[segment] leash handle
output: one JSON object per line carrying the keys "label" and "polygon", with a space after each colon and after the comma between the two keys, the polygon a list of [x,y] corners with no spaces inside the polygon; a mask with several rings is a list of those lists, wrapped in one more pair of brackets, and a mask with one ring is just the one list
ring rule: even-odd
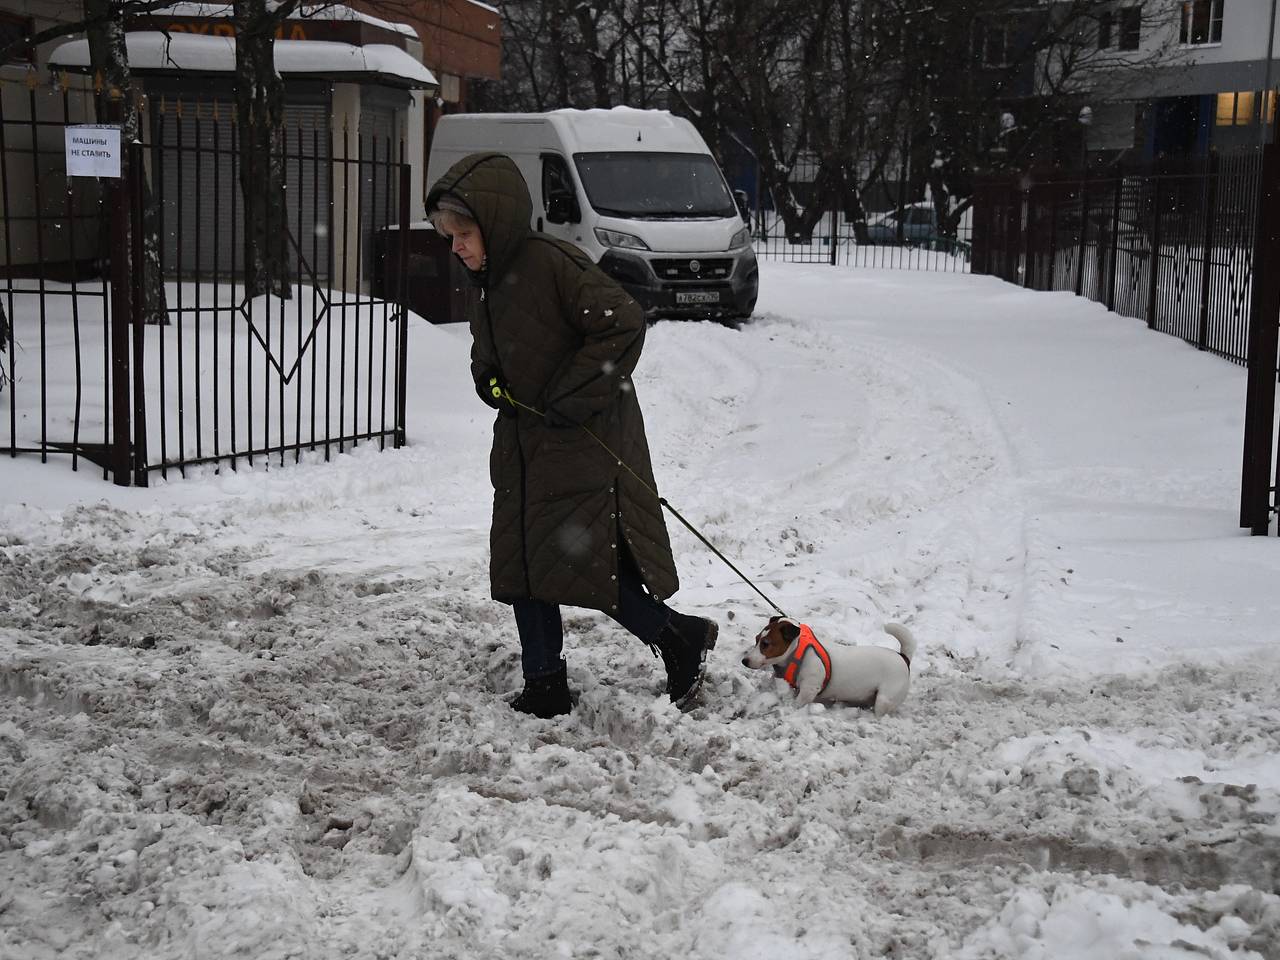
{"label": "leash handle", "polygon": [[[749,586],[771,607],[781,616],[786,617],[785,612],[762,591],[698,530],[687,520],[643,478],[614,452],[608,445],[584,424],[578,424],[616,463],[628,472],[647,490],[674,516],[745,583]],[[545,419],[545,413],[517,400],[506,390],[499,386],[493,385],[493,393],[496,399],[500,396],[515,406]]]}

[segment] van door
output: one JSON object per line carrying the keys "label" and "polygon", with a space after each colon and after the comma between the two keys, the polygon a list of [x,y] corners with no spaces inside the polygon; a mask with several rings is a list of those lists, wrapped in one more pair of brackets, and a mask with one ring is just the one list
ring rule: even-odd
{"label": "van door", "polygon": [[542,153],[541,158],[541,209],[537,213],[538,222],[534,226],[548,234],[576,243],[581,243],[580,236],[582,232],[582,208],[574,178],[565,157],[554,153]]}

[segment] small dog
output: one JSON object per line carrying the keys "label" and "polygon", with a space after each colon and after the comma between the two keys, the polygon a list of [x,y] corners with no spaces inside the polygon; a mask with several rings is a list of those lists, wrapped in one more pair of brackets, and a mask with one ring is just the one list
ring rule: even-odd
{"label": "small dog", "polygon": [[893,711],[904,701],[909,688],[911,659],[917,644],[908,629],[896,623],[885,624],[884,630],[899,642],[900,652],[877,646],[825,646],[818,642],[809,627],[789,618],[774,616],[756,638],[756,644],[747,650],[742,659],[743,665],[754,670],[771,667],[797,691],[796,703],[803,706],[813,702],[841,702],[862,707],[874,707],[877,717]]}

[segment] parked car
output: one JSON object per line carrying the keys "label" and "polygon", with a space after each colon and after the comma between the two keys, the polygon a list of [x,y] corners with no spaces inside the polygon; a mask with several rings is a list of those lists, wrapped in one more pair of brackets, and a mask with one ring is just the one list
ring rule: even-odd
{"label": "parked car", "polygon": [[875,245],[893,245],[900,244],[940,251],[967,254],[969,249],[967,242],[943,236],[938,225],[936,211],[932,203],[918,202],[874,216],[866,225],[867,243]]}

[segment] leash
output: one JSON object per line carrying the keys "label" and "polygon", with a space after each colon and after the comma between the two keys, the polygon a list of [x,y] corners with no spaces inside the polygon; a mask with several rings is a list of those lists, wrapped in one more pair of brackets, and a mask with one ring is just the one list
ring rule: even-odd
{"label": "leash", "polygon": [[[718,549],[643,478],[614,452],[601,438],[583,424],[578,424],[616,463],[628,472],[647,490],[678,520],[745,583],[749,586],[780,615],[786,617],[786,613],[744,574]],[[505,400],[515,406],[545,419],[546,414],[517,400],[504,388],[498,383],[496,377],[491,379],[488,385],[494,398],[500,400]]]}

